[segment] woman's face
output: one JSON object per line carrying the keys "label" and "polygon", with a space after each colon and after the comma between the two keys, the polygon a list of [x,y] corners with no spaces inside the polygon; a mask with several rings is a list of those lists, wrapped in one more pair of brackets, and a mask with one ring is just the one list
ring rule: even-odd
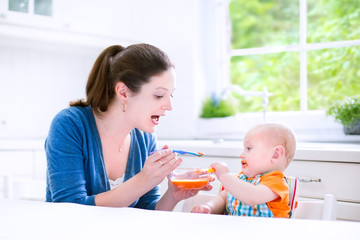
{"label": "woman's face", "polygon": [[149,82],[143,85],[138,93],[134,95],[130,96],[127,102],[127,112],[131,122],[132,122],[136,125],[134,127],[139,129],[145,132],[151,133],[155,131],[155,128],[159,123],[161,117],[165,116],[166,111],[172,111],[172,95],[175,88],[175,78],[176,80],[175,69],[171,68],[158,75],[151,77]]}

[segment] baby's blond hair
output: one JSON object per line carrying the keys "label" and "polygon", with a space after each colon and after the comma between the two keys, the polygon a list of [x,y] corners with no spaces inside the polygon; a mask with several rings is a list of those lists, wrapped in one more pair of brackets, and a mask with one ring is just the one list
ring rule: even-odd
{"label": "baby's blond hair", "polygon": [[285,151],[285,156],[287,160],[287,165],[285,166],[288,166],[293,159],[295,154],[296,148],[296,140],[294,132],[290,127],[282,123],[263,123],[256,126],[249,131],[257,130],[261,131],[265,133],[267,137],[267,139],[273,146],[280,145],[284,147]]}

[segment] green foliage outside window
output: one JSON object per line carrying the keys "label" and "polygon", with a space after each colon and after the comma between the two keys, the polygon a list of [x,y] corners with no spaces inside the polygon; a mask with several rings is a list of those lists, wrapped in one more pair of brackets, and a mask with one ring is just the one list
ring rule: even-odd
{"label": "green foliage outside window", "polygon": [[308,108],[311,110],[322,109],[326,109],[338,101],[342,100],[346,97],[350,97],[359,94],[360,90],[360,71],[359,67],[360,61],[360,46],[352,46],[354,47],[337,48],[322,50],[316,50],[308,52]]}
{"label": "green foliage outside window", "polygon": [[[273,96],[271,96],[267,110],[274,111],[283,111],[290,110],[295,111],[300,110],[300,90],[299,80],[300,76],[299,61],[299,54],[295,52],[289,52],[285,53],[280,53],[264,55],[260,55],[237,57],[232,57],[231,66],[232,83],[237,84],[246,90],[257,91],[262,91],[263,87],[267,86],[269,92],[273,93]],[[262,99],[259,97],[245,97],[234,94],[239,101],[238,107],[239,112],[256,111],[262,111]]]}
{"label": "green foliage outside window", "polygon": [[206,98],[204,102],[202,107],[202,111],[200,117],[203,118],[218,118],[231,116],[236,114],[236,101],[231,97],[225,99],[221,99],[215,96],[215,95],[211,95],[213,96]]}
{"label": "green foliage outside window", "polygon": [[[250,48],[299,44],[299,0],[231,0],[229,6],[229,14],[232,30],[231,44],[233,49]],[[280,53],[231,57],[231,80],[233,84],[237,84],[243,89],[251,91],[261,91],[263,86],[267,86],[268,90],[274,94],[270,99],[268,111],[296,111],[300,109],[300,64],[298,52]],[[320,109],[325,110],[337,101],[349,96],[354,96],[360,92],[360,46],[346,47],[307,51],[308,89],[308,110]],[[317,43],[360,39],[360,9],[358,0],[348,0],[344,1],[332,0],[307,0],[308,15],[307,20],[308,43]],[[261,99],[239,96],[235,96],[239,99],[239,112],[262,111]]]}

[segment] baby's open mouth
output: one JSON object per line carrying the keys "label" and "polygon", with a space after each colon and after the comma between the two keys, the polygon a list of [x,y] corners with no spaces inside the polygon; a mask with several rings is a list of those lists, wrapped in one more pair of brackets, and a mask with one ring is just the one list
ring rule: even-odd
{"label": "baby's open mouth", "polygon": [[152,116],[151,117],[152,121],[154,124],[158,124],[159,122],[159,120],[160,116],[158,115],[154,115]]}
{"label": "baby's open mouth", "polygon": [[244,168],[248,166],[247,162],[245,161],[247,160],[242,160],[241,162],[242,168]]}

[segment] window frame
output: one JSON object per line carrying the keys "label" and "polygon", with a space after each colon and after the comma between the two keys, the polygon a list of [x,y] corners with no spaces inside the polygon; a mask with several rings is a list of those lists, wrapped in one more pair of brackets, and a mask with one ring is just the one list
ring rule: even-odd
{"label": "window frame", "polygon": [[29,0],[28,4],[29,8],[27,13],[23,12],[11,11],[9,9],[9,4],[8,0],[0,1],[0,23],[4,23],[13,25],[17,26],[34,27],[48,29],[60,29],[63,27],[61,23],[61,17],[60,12],[56,11],[61,1],[57,0],[52,0],[52,15],[50,16],[39,15],[34,13],[34,8],[35,0]]}
{"label": "window frame", "polygon": [[[360,142],[360,136],[346,136],[342,131],[342,125],[338,123],[331,117],[327,117],[324,110],[308,110],[308,97],[307,90],[308,86],[307,71],[307,51],[316,50],[347,47],[360,45],[360,39],[317,43],[307,43],[307,0],[299,0],[299,44],[270,47],[262,47],[242,49],[231,49],[231,33],[228,15],[230,0],[217,0],[217,19],[218,25],[216,29],[217,41],[221,45],[216,47],[220,53],[218,56],[218,72],[216,80],[216,86],[222,86],[222,89],[216,89],[217,94],[221,93],[223,89],[231,85],[230,74],[230,61],[231,57],[238,56],[254,55],[289,52],[299,52],[300,60],[300,111],[278,112],[270,112],[266,113],[272,119],[283,122],[291,122],[294,127],[295,132],[300,134],[299,138],[303,141],[356,142]],[[231,126],[232,129],[231,134],[242,134],[246,131],[242,129],[247,129],[256,124],[263,121],[267,117],[263,117],[263,113],[258,112],[256,113],[240,113],[234,116],[237,120],[234,122],[240,122],[244,123],[241,130],[230,121],[225,128]],[[233,137],[221,133],[219,129],[217,133],[209,134],[216,138],[225,138],[233,139]],[[315,124],[304,127],[301,122],[310,122],[315,120]],[[208,120],[200,120],[200,125]],[[335,131],[327,136],[326,133],[330,131]],[[255,121],[246,121],[250,117]],[[312,133],[312,137],[307,133]]]}

